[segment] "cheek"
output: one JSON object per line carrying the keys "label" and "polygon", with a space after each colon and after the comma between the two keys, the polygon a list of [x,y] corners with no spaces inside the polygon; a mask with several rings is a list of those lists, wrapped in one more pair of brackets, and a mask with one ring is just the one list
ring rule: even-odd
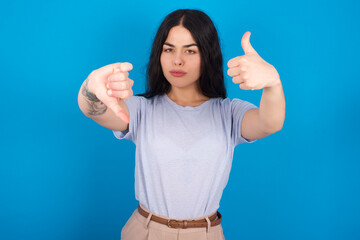
{"label": "cheek", "polygon": [[198,59],[194,59],[193,63],[192,61],[192,66],[199,72],[201,72],[201,59],[200,58]]}
{"label": "cheek", "polygon": [[195,66],[200,67],[201,63],[201,59],[200,55],[196,55],[198,56],[194,56],[194,58],[192,60],[192,64]]}
{"label": "cheek", "polygon": [[168,64],[168,58],[167,60],[166,56],[162,55],[160,57],[160,62],[162,69],[166,68]]}

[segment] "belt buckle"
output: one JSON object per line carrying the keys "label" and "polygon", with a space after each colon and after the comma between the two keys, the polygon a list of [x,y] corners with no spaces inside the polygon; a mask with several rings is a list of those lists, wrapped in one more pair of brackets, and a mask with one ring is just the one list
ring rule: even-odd
{"label": "belt buckle", "polygon": [[[173,228],[175,227],[171,227],[170,223],[171,221],[176,222],[180,222],[178,220],[170,219],[168,219],[167,224],[169,228]],[[181,222],[183,222],[183,227],[181,228],[186,229],[188,225],[188,221],[185,220]]]}
{"label": "belt buckle", "polygon": [[170,224],[171,220],[172,221],[176,222],[176,220],[172,219],[168,219],[167,224],[169,228],[173,228]]}

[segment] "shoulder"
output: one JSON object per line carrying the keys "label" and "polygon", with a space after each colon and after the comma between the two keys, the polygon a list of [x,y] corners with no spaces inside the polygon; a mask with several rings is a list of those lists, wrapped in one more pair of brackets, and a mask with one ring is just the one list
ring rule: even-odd
{"label": "shoulder", "polygon": [[158,102],[162,99],[159,98],[159,96],[150,97],[150,98],[144,96],[138,95],[134,95],[129,98],[129,99],[123,101],[128,102],[138,102],[149,104],[153,103]]}
{"label": "shoulder", "polygon": [[248,105],[248,104],[252,105],[253,104],[249,102],[238,98],[232,98],[234,99],[226,98],[213,98],[213,105],[218,105],[222,107],[229,108],[230,108],[242,105]]}
{"label": "shoulder", "polygon": [[161,96],[148,97],[136,95],[134,95],[129,98],[130,99],[124,100],[124,101],[128,107],[135,109],[137,109],[141,111],[145,111],[149,110],[151,106],[154,106],[162,103],[163,99],[162,100]]}
{"label": "shoulder", "polygon": [[218,99],[214,99],[212,107],[214,111],[219,111],[225,116],[232,116],[238,119],[242,119],[242,118],[247,111],[251,109],[258,108],[258,107],[250,102],[237,98],[229,99],[231,98],[216,98]]}

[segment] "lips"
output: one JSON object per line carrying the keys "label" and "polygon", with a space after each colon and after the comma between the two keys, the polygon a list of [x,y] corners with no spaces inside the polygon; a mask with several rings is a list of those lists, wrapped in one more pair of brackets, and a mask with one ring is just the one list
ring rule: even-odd
{"label": "lips", "polygon": [[170,71],[171,75],[172,75],[176,77],[181,77],[185,75],[186,73],[186,72],[179,70],[172,70]]}

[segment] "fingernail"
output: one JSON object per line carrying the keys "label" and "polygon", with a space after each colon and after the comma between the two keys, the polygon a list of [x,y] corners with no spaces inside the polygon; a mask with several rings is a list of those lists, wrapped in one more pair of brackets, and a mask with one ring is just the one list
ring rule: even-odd
{"label": "fingernail", "polygon": [[120,72],[120,69],[118,68],[116,68],[114,72],[117,73],[115,72]]}
{"label": "fingernail", "polygon": [[110,89],[107,91],[108,95],[111,95],[112,93],[112,91]]}

